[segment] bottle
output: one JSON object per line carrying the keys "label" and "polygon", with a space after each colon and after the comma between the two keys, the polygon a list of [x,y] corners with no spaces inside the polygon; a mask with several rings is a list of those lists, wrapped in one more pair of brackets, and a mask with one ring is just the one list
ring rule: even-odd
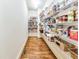
{"label": "bottle", "polygon": [[63,16],[63,21],[67,21],[68,20],[68,16],[66,15]]}
{"label": "bottle", "polygon": [[68,15],[68,21],[74,21],[75,19],[75,10],[71,10]]}

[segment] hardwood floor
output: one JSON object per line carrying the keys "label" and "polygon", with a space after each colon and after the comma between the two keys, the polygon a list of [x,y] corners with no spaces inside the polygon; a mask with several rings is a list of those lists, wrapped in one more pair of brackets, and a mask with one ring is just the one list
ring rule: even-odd
{"label": "hardwood floor", "polygon": [[44,39],[39,39],[36,37],[29,37],[26,45],[23,53],[21,57],[21,59],[56,59],[56,58],[52,52],[50,50],[46,44],[43,40]]}

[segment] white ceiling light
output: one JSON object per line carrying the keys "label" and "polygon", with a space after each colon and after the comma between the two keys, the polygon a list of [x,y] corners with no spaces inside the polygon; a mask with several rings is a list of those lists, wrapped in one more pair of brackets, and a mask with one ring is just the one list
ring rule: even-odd
{"label": "white ceiling light", "polygon": [[35,7],[35,9],[39,8],[40,4],[41,4],[41,0],[31,0],[31,3],[34,9]]}
{"label": "white ceiling light", "polygon": [[46,1],[47,0],[27,0],[27,2],[29,9],[35,9],[42,8]]}

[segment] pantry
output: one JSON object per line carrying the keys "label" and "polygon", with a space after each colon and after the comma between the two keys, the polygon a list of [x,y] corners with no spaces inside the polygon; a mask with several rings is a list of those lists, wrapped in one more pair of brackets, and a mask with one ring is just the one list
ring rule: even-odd
{"label": "pantry", "polygon": [[[36,8],[34,9],[33,7],[29,14],[28,27],[28,39],[26,44],[24,50],[22,57],[22,58],[35,59],[78,59],[78,0],[54,0],[56,1],[52,0],[47,0],[43,2],[44,4],[45,5],[41,6],[43,8]],[[33,4],[36,1],[38,0],[34,0]],[[42,1],[44,0],[40,0],[38,1]],[[40,3],[39,3],[39,4],[43,5]]]}
{"label": "pantry", "polygon": [[78,0],[0,0],[0,59],[78,59],[78,30]]}

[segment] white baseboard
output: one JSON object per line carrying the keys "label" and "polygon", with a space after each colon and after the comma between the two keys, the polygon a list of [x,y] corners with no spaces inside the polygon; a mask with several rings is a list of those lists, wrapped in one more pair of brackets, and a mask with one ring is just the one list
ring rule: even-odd
{"label": "white baseboard", "polygon": [[16,59],[20,59],[20,58],[22,54],[26,43],[27,43],[28,37],[27,37],[24,42],[20,50],[20,52],[19,52],[17,57],[16,58]]}

